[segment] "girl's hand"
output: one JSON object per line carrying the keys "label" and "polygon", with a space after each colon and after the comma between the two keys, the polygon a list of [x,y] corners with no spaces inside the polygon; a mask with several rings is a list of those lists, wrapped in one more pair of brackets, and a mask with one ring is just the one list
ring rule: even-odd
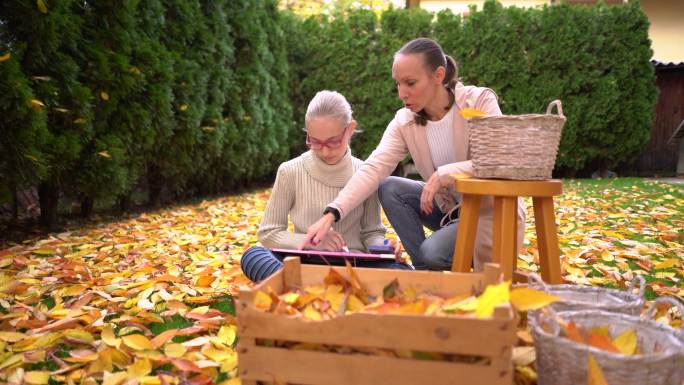
{"label": "girl's hand", "polygon": [[298,247],[300,250],[305,249],[315,249],[326,236],[329,231],[331,230],[331,226],[334,221],[335,217],[332,213],[327,213],[317,221],[308,228],[306,236],[303,242]]}
{"label": "girl's hand", "polygon": [[390,239],[388,243],[394,247],[394,252],[395,258],[396,260],[401,262],[402,250],[403,252],[402,247],[400,242],[394,239]]}

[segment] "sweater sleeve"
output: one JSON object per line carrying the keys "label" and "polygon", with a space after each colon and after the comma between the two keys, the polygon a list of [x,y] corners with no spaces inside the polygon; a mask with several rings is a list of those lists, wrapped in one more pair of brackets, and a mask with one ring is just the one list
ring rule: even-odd
{"label": "sweater sleeve", "polygon": [[392,173],[400,161],[405,158],[408,153],[408,148],[399,130],[400,124],[396,116],[386,129],[380,142],[376,148],[361,166],[353,175],[349,181],[336,198],[329,206],[338,209],[342,218],[350,211],[359,205],[378,189],[379,183]]}
{"label": "sweater sleeve", "polygon": [[[498,104],[496,92],[488,88],[482,88],[480,93],[475,100],[472,107],[483,112],[487,115],[494,116],[503,115]],[[473,173],[473,168],[471,160],[448,164],[438,167],[437,172],[440,177],[444,177],[451,174],[457,174],[462,173],[472,175]]]}
{"label": "sweater sleeve", "polygon": [[263,246],[269,248],[277,248],[296,249],[305,237],[305,234],[298,234],[288,231],[288,216],[291,209],[294,204],[296,191],[294,176],[287,167],[287,162],[279,166],[273,188],[257,233],[258,239]]}
{"label": "sweater sleeve", "polygon": [[381,218],[381,208],[377,193],[376,191],[363,203],[364,207],[363,215],[361,218],[361,232],[360,234],[361,240],[366,250],[368,250],[368,246],[373,245],[382,245],[385,238],[386,228],[383,226]]}

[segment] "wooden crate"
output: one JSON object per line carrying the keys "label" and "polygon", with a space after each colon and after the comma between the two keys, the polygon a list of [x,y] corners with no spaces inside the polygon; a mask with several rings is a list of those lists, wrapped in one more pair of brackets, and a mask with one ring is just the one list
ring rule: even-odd
{"label": "wooden crate", "polygon": [[[385,384],[402,385],[431,384],[508,385],[513,383],[512,348],[516,340],[515,332],[516,322],[515,315],[510,305],[496,307],[493,317],[480,319],[461,316],[435,316],[392,314],[366,314],[356,313],[325,321],[306,321],[257,310],[253,304],[254,294],[270,286],[277,293],[283,293],[290,288],[321,284],[331,268],[326,266],[300,265],[299,259],[290,257],[285,260],[284,268],[254,288],[241,290],[237,304],[239,374],[243,384],[253,385],[261,382],[283,384],[342,385]],[[397,277],[402,288],[412,286],[419,292],[423,291],[449,296],[481,290],[488,284],[495,283],[500,274],[498,265],[488,264],[483,273],[457,273],[354,268],[360,281],[371,295],[381,295],[383,287]],[[268,346],[264,341],[289,341],[317,344],[453,354],[479,357],[479,363],[440,361],[290,349]],[[349,279],[346,267],[334,267],[340,274]]]}

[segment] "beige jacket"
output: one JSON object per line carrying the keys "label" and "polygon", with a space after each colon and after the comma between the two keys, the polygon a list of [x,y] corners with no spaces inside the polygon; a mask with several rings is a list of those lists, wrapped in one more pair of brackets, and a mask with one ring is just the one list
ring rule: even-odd
{"label": "beige jacket", "polygon": [[[416,125],[411,111],[404,108],[397,112],[394,118],[387,127],[379,144],[330,205],[338,209],[342,217],[366,199],[370,194],[375,193],[381,181],[391,174],[399,162],[410,154],[421,177],[427,181],[436,170],[440,176],[457,173],[473,174],[473,169],[468,150],[468,123],[459,113],[455,114],[453,145],[456,163],[444,165],[435,170],[430,154],[425,127]],[[466,108],[474,108],[491,115],[501,115],[496,94],[491,89],[472,86],[468,86],[458,83],[454,89],[457,111]],[[493,222],[493,197],[484,197],[481,206],[476,240],[474,265],[476,270],[481,270],[485,262],[491,261]],[[443,188],[435,199],[441,211],[445,213],[456,204],[452,188]],[[523,201],[518,199],[518,246],[522,246],[524,235],[525,212]]]}

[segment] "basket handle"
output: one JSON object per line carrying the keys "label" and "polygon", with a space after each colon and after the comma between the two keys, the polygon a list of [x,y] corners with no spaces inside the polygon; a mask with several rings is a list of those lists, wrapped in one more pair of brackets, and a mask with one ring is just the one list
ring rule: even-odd
{"label": "basket handle", "polygon": [[644,278],[640,275],[636,275],[629,284],[628,287],[632,289],[638,286],[639,288],[639,292],[638,296],[641,298],[644,298],[645,290],[645,282]]}
{"label": "basket handle", "polygon": [[[655,315],[656,305],[663,303],[668,303],[674,306],[678,307],[681,317],[684,318],[684,305],[679,301],[672,297],[659,297],[653,301],[653,303],[649,307],[646,312],[642,317],[647,319],[652,320]],[[684,321],[679,329],[684,330]]]}
{"label": "basket handle", "polygon": [[547,107],[546,112],[546,114],[551,114],[551,112],[554,106],[558,107],[557,108],[557,111],[559,116],[564,116],[562,108],[562,104],[560,100],[556,98],[556,100],[551,101]]}
{"label": "basket handle", "polygon": [[553,329],[549,331],[551,335],[558,336],[560,333],[561,327],[558,321],[558,316],[556,312],[551,306],[547,306],[540,310],[542,313],[538,315],[541,320],[542,316],[547,322],[548,320],[548,325]]}
{"label": "basket handle", "polygon": [[528,275],[528,284],[532,284],[540,286],[541,288],[544,292],[548,292],[549,290],[548,286],[546,284],[540,277],[538,274],[531,273],[529,274]]}

